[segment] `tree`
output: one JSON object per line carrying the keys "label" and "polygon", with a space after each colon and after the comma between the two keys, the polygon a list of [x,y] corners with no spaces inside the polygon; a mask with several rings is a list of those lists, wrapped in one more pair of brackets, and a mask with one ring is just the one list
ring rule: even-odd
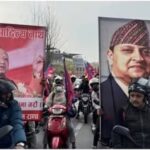
{"label": "tree", "polygon": [[45,50],[46,56],[46,67],[50,64],[52,63],[53,55],[54,55],[54,51],[58,44],[61,40],[61,35],[60,26],[59,26],[55,16],[54,13],[53,9],[52,9],[51,5],[46,4],[45,6],[42,5],[38,3],[39,4],[35,4],[32,12],[33,22],[37,25],[42,25],[46,26],[47,30],[46,41],[46,46]]}

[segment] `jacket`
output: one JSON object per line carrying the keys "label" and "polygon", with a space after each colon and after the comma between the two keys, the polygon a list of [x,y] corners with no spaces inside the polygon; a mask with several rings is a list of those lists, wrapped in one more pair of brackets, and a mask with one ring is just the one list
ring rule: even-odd
{"label": "jacket", "polygon": [[2,106],[0,106],[0,127],[2,127],[6,125],[10,125],[14,127],[13,128],[12,132],[11,132],[6,136],[4,138],[0,139],[0,148],[10,148],[10,146],[14,146],[19,142],[24,142],[24,143],[26,142],[26,138],[23,125],[22,115],[21,108],[19,106],[17,101],[16,100],[12,100],[8,105],[8,107],[6,108]]}
{"label": "jacket", "polygon": [[92,106],[93,104],[94,109],[100,109],[100,101],[98,92],[92,91],[91,96],[92,102]]}
{"label": "jacket", "polygon": [[[140,109],[137,108],[133,106],[129,103],[125,109],[124,110],[124,116],[125,126],[129,128],[130,130],[131,135],[137,144],[142,148],[150,148],[150,106],[147,104],[145,104],[144,108]],[[128,147],[131,148],[133,147]]]}
{"label": "jacket", "polygon": [[65,92],[61,92],[57,93],[53,91],[49,94],[48,99],[46,102],[47,107],[50,107],[54,105],[55,104],[60,104],[66,106],[67,102],[66,95],[65,97]]}

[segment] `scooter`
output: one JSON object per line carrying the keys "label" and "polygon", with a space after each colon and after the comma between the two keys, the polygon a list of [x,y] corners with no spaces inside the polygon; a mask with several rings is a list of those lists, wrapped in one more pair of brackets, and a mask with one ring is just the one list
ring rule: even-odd
{"label": "scooter", "polygon": [[137,144],[130,134],[130,130],[127,128],[123,126],[119,125],[115,125],[113,128],[111,138],[111,147],[116,148],[121,148],[119,149],[126,148],[141,148],[141,146]]}
{"label": "scooter", "polygon": [[69,132],[67,126],[67,119],[65,115],[65,114],[67,110],[68,109],[64,106],[59,104],[56,104],[54,105],[50,108],[48,110],[50,114],[49,119],[48,117],[47,132],[47,141],[49,148],[55,149],[62,148],[67,148],[69,147],[68,140],[68,134]]}

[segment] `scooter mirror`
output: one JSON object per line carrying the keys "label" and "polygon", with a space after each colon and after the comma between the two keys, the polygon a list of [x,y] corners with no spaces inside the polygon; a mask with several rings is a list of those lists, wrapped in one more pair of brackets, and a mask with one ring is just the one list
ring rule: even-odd
{"label": "scooter mirror", "polygon": [[140,147],[135,141],[130,134],[130,130],[126,127],[119,125],[115,125],[113,128],[112,132],[113,130],[113,132],[118,134],[124,137],[125,137],[131,141],[135,146]]}
{"label": "scooter mirror", "polygon": [[119,134],[120,135],[127,136],[127,138],[130,134],[130,133],[129,129],[123,126],[119,125],[115,125],[113,128],[113,132]]}
{"label": "scooter mirror", "polygon": [[8,132],[11,132],[13,128],[11,125],[6,125],[0,128],[0,138],[2,138],[6,135],[10,133]]}

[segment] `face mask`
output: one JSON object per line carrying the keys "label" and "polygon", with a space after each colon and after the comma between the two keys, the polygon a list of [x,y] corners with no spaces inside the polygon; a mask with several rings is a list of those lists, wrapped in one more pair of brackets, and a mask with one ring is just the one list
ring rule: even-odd
{"label": "face mask", "polygon": [[2,94],[4,95],[0,94],[0,102],[7,104],[9,103],[12,97],[12,94],[10,93],[8,94]]}
{"label": "face mask", "polygon": [[99,89],[99,86],[97,85],[93,85],[93,89],[96,93]]}
{"label": "face mask", "polygon": [[63,87],[61,86],[56,86],[55,88],[55,92],[59,93],[57,92],[63,92]]}

